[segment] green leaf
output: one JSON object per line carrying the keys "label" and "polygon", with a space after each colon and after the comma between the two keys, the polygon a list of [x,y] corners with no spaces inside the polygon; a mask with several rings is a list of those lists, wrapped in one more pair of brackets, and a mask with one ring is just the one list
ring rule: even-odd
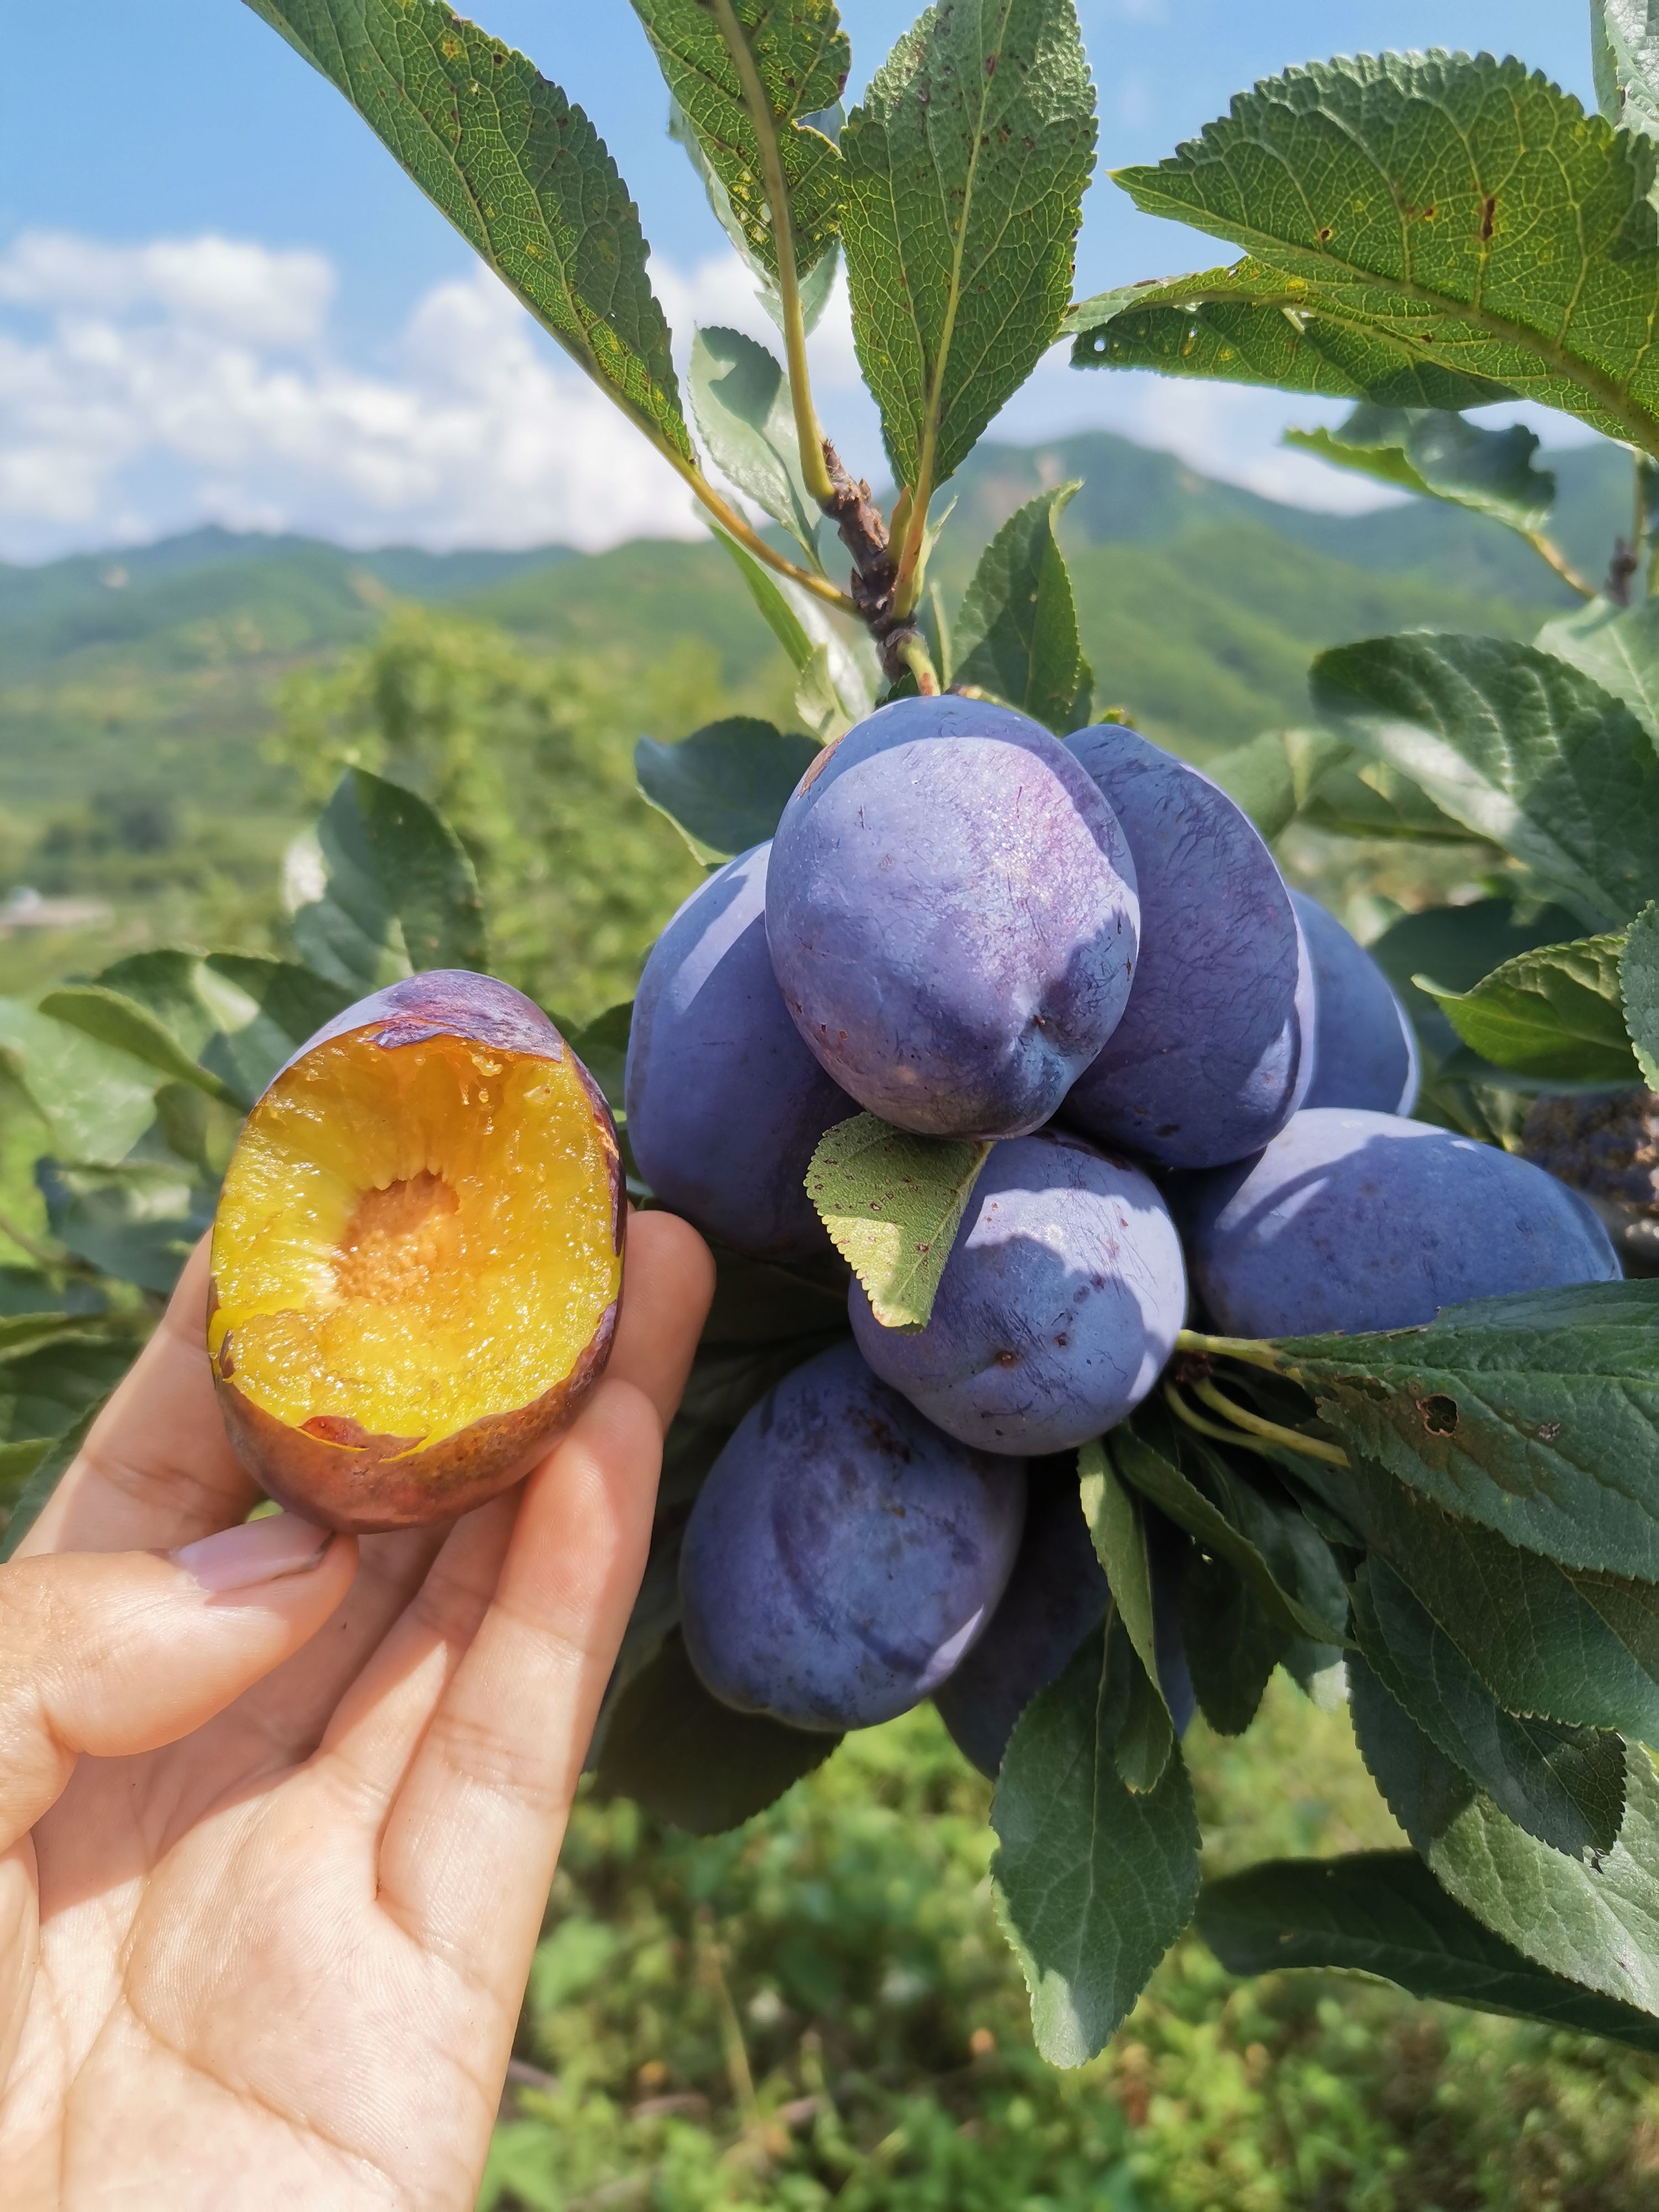
{"label": "green leaf", "polygon": [[1089,720],[1093,678],[1080,642],[1071,578],[1054,532],[1058,515],[1081,486],[1075,481],[1038,495],[1008,519],[981,556],[962,605],[956,632],[953,681],[982,688],[1063,736]]}
{"label": "green leaf", "polygon": [[1620,979],[1626,1020],[1644,1082],[1651,1089],[1659,1089],[1659,904],[1650,903],[1635,920],[1628,931],[1620,965]]}
{"label": "green leaf", "polygon": [[1178,1596],[1182,1644],[1198,1705],[1212,1728],[1220,1735],[1239,1735],[1251,1725],[1273,1669],[1286,1656],[1292,1638],[1280,1619],[1265,1610],[1242,1573],[1224,1558],[1195,1551],[1187,1559]]}
{"label": "green leaf", "polygon": [[602,1801],[629,1796],[648,1813],[697,1835],[709,1835],[737,1826],[772,1803],[795,1782],[823,1764],[841,1740],[837,1735],[796,1730],[764,1716],[740,1713],[715,1701],[696,1675],[677,1632],[623,1690],[608,1717],[596,1767],[597,1792]]}
{"label": "green leaf", "polygon": [[1206,763],[1204,772],[1233,797],[1271,842],[1298,817],[1311,827],[1343,835],[1470,843],[1470,832],[1431,802],[1418,786],[1382,761],[1368,759],[1332,732],[1316,728],[1268,732]]}
{"label": "green leaf", "polygon": [[1458,1036],[1436,1004],[1413,980],[1419,975],[1431,975],[1447,989],[1470,990],[1488,973],[1532,947],[1554,943],[1574,933],[1578,920],[1568,908],[1553,905],[1528,911],[1509,899],[1490,898],[1456,907],[1437,907],[1402,916],[1368,947],[1401,998],[1427,1048],[1439,1059],[1458,1048]]}
{"label": "green leaf", "polygon": [[1357,1460],[1346,1479],[1323,1468],[1310,1474],[1321,1492],[1341,1504],[1371,1551],[1385,1559],[1465,1656],[1504,1710],[1577,1726],[1613,1729],[1639,1741],[1659,1741],[1659,1590],[1651,1583],[1570,1569],[1441,1509],[1370,1463]]}
{"label": "green leaf", "polygon": [[1659,137],[1659,21],[1649,0],[1591,0],[1592,42],[1595,87],[1599,106],[1610,121],[1628,130]]}
{"label": "green leaf", "polygon": [[1540,530],[1555,500],[1555,476],[1532,465],[1540,440],[1522,423],[1493,431],[1476,426],[1452,410],[1382,407],[1365,401],[1339,427],[1285,432],[1285,444],[1396,488],[1468,508],[1526,536]]}
{"label": "green leaf", "polygon": [[251,1107],[276,1073],[313,1034],[348,1005],[354,994],[297,963],[230,953],[198,954],[162,947],[130,956],[102,971],[94,981],[143,1006],[236,1106]]}
{"label": "green leaf", "polygon": [[[782,366],[766,348],[733,330],[699,327],[694,337],[688,377],[695,415],[710,455],[720,471],[793,536],[811,562],[822,568],[817,535],[819,514],[804,483],[788,379]],[[685,0],[696,14],[705,14],[696,0]]]}
{"label": "green leaf", "polygon": [[86,1165],[65,1166],[44,1160],[36,1166],[52,1233],[66,1249],[117,1279],[156,1292],[169,1293],[191,1249],[212,1223],[215,1200],[184,1164],[143,1161],[112,1166]]}
{"label": "green leaf", "polygon": [[846,174],[842,226],[859,362],[880,410],[886,450],[897,483],[928,496],[954,472],[996,412],[1025,380],[1058,331],[1069,300],[1073,246],[1095,149],[1094,95],[1072,0],[950,0],[927,11],[899,41],[848,118],[841,142]]}
{"label": "green leaf", "polygon": [[1649,598],[1625,609],[1600,598],[1544,625],[1534,641],[1536,648],[1571,665],[1624,702],[1653,738],[1659,738],[1659,598]]}
{"label": "green leaf", "polygon": [[1112,1431],[1106,1447],[1117,1474],[1205,1549],[1238,1570],[1269,1616],[1286,1632],[1325,1644],[1346,1641],[1348,1607],[1346,1588],[1326,1542],[1292,1503],[1269,1493],[1231,1466],[1223,1453],[1173,1423],[1156,1407],[1143,1407],[1132,1419]]}
{"label": "green leaf", "polygon": [[1492,1931],[1553,1973],[1650,2014],[1659,2014],[1659,1786],[1650,1755],[1637,1744],[1626,1747],[1626,1815],[1615,1844],[1582,1858],[1558,1851],[1515,1826],[1483,1792],[1458,1787],[1413,1723],[1359,1665],[1354,1668],[1353,1720],[1362,1753],[1389,1804],[1436,1878],[1455,1899]]}
{"label": "green leaf", "polygon": [[637,742],[635,756],[635,773],[643,795],[691,836],[705,852],[724,857],[738,854],[770,838],[787,799],[820,750],[806,737],[781,734],[769,723],[749,717],[734,717],[707,726],[683,740],[667,745],[645,737]]}
{"label": "green leaf", "polygon": [[997,1911],[1028,1983],[1037,2048],[1052,2064],[1075,2067],[1097,2054],[1125,2019],[1160,1959],[1187,1926],[1199,1890],[1198,1830],[1190,1784],[1177,1747],[1153,1790],[1132,1793],[1118,1773],[1115,1753],[1128,1715],[1128,1686],[1139,1668],[1126,1635],[1090,1638],[1058,1680],[1030,1702],[1014,1728],[1000,1771],[991,1817],[1000,1845],[991,1867]]}
{"label": "green leaf", "polygon": [[805,1180],[806,1188],[837,1251],[846,1259],[869,1297],[876,1320],[885,1328],[921,1328],[929,1320],[939,1284],[970,1196],[992,1147],[987,1141],[957,1141],[914,1135],[864,1112],[833,1127],[817,1143]]}
{"label": "green leaf", "polygon": [[434,0],[247,0],[247,3],[348,98],[418,185],[556,341],[663,450],[689,463],[693,454],[680,410],[668,327],[647,276],[647,247],[629,194],[589,118],[526,59]]}
{"label": "green leaf", "polygon": [[155,1094],[163,1079],[152,1064],[19,1000],[0,1000],[0,1048],[17,1069],[28,1097],[45,1119],[55,1152],[76,1162],[113,1163],[125,1158],[155,1119]]}
{"label": "green leaf", "polygon": [[184,1081],[229,1104],[238,1103],[223,1083],[198,1065],[194,1056],[185,1050],[165,1024],[143,1005],[103,981],[60,986],[46,994],[39,1003],[41,1014],[64,1023],[155,1069],[166,1081]]}
{"label": "green leaf", "polygon": [[49,1442],[73,1425],[88,1407],[102,1400],[126,1370],[151,1330],[152,1316],[142,1310],[125,1310],[101,1316],[75,1316],[75,1325],[29,1347],[13,1349],[0,1365],[0,1435],[7,1446]]}
{"label": "green leaf", "polygon": [[1231,267],[1116,289],[1073,307],[1061,328],[1073,336],[1073,367],[1145,369],[1169,375],[1263,386],[1323,397],[1367,399],[1383,406],[1453,410],[1513,398],[1508,387],[1431,358],[1413,333],[1374,323],[1315,292],[1307,283],[1247,258]]}
{"label": "green leaf", "polygon": [[842,734],[872,710],[880,678],[872,643],[861,624],[855,632],[805,590],[765,567],[721,531],[715,535],[737,566],[757,609],[800,676],[795,705],[810,728],[825,743]]}
{"label": "green leaf", "polygon": [[[669,136],[684,148],[705,190],[712,211],[754,280],[766,310],[781,330],[785,319],[776,280],[750,247],[746,227],[700,144],[696,131],[678,104],[670,98]],[[799,291],[803,325],[808,334],[816,327],[833,290],[839,255],[833,243],[799,282]],[[833,142],[837,141],[843,118],[839,102],[834,109],[802,118]]]}
{"label": "green leaf", "polygon": [[348,769],[317,826],[316,842],[290,850],[286,879],[295,944],[307,963],[321,976],[355,996],[415,971],[434,968],[484,969],[488,956],[479,893],[472,866],[455,835],[416,794],[363,769]]}
{"label": "green leaf", "polygon": [[833,248],[839,212],[840,162],[836,145],[820,130],[802,127],[802,118],[837,104],[850,66],[850,45],[830,0],[634,0],[677,106],[690,125],[742,234],[748,256],[775,281],[779,259],[764,177],[765,161],[731,40],[741,38],[770,120],[787,193],[798,268],[804,275]]}
{"label": "green leaf", "polygon": [[1384,1561],[1372,1559],[1361,1566],[1353,1591],[1354,1621],[1362,1652],[1383,1686],[1441,1753],[1484,1790],[1507,1817],[1543,1843],[1567,1854],[1609,1850],[1618,1837],[1625,1809],[1625,1753],[1616,1735],[1510,1715],[1503,1710],[1462,1655]]}
{"label": "green leaf", "polygon": [[623,1115],[624,1071],[633,1010],[632,1000],[610,1007],[586,1026],[555,1021],[568,1045],[598,1084],[618,1118]]}
{"label": "green leaf", "polygon": [[38,1461],[10,1510],[0,1539],[0,1565],[10,1560],[81,1450],[106,1400],[100,1400],[88,1407],[73,1425],[54,1441]]}
{"label": "green leaf", "polygon": [[1410,634],[1335,647],[1315,659],[1311,680],[1316,705],[1356,740],[1417,782],[1444,811],[1536,870],[1596,922],[1628,921],[1659,889],[1659,753],[1631,710],[1591,679],[1536,649],[1504,639]]}
{"label": "green leaf", "polygon": [[1544,1971],[1450,1899],[1414,1852],[1357,1852],[1330,1859],[1291,1859],[1265,1863],[1203,1887],[1197,1911],[1197,1929],[1230,1973],[1244,1976],[1304,1967],[1352,1972],[1388,1978],[1415,1996],[1530,2019],[1659,2052],[1659,2027],[1642,2013]]}
{"label": "green leaf", "polygon": [[1348,58],[1292,70],[1235,98],[1229,112],[1161,164],[1115,173],[1138,206],[1230,240],[1285,279],[1305,283],[1305,313],[1339,314],[1360,327],[1427,347],[1444,365],[1488,379],[1650,449],[1659,434],[1659,372],[1649,328],[1656,274],[1654,147],[1585,115],[1577,101],[1516,60],[1432,53]]}
{"label": "green leaf", "polygon": [[1439,1505],[1571,1567],[1659,1580],[1659,1281],[1625,1281],[1535,1291],[1444,1309],[1428,1326],[1383,1334],[1284,1340],[1272,1347],[1274,1363],[1315,1396],[1321,1418],[1350,1452],[1370,1459]]}
{"label": "green leaf", "polygon": [[1136,1497],[1120,1482],[1106,1455],[1103,1439],[1085,1444],[1079,1452],[1079,1496],[1098,1559],[1107,1576],[1117,1617],[1139,1663],[1143,1682],[1131,1692],[1131,1710],[1115,1750],[1117,1769],[1127,1786],[1139,1793],[1157,1786],[1176,1740],[1158,1668],[1151,1568],[1142,1509]]}
{"label": "green leaf", "polygon": [[1458,1036],[1488,1061],[1518,1074],[1547,1082],[1630,1085],[1638,1073],[1625,1020],[1620,984],[1620,959],[1626,939],[1620,932],[1540,948],[1508,960],[1468,992],[1444,991],[1424,975],[1413,979],[1443,1012]]}

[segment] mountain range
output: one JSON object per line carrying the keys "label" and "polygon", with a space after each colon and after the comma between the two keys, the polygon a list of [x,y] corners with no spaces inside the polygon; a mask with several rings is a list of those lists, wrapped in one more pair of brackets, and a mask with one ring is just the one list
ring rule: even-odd
{"label": "mountain range", "polygon": [[[730,562],[714,543],[641,539],[589,556],[557,545],[519,551],[349,550],[306,538],[243,535],[211,526],[147,546],[0,570],[0,803],[35,818],[100,789],[164,793],[199,807],[284,811],[291,800],[258,744],[281,678],[368,639],[394,601],[415,599],[496,623],[538,651],[653,659],[686,643],[714,659],[737,707],[777,695],[777,648]],[[983,445],[951,485],[958,501],[934,561],[946,598],[960,590],[986,538],[1036,489],[1080,478],[1062,525],[1099,704],[1122,705],[1150,733],[1198,756],[1304,715],[1308,659],[1326,643],[1415,625],[1526,635],[1571,596],[1523,543],[1491,521],[1423,501],[1357,516],[1309,512],[1202,476],[1171,456],[1096,431],[1036,446]],[[1629,509],[1628,465],[1617,447],[1597,444],[1551,455],[1559,483],[1554,530],[1565,552],[1585,574],[1601,575]]]}

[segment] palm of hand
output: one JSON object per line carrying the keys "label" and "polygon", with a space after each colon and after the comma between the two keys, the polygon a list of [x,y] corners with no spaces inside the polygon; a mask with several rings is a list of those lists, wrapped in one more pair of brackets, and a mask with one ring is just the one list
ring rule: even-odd
{"label": "palm of hand", "polygon": [[[125,1758],[81,1758],[62,1796],[0,1863],[0,2167],[12,2212],[88,2203],[195,2208],[470,2206],[494,2118],[528,1965],[587,1737],[642,1564],[658,1454],[707,1300],[707,1256],[678,1223],[645,1216],[630,1231],[629,1301],[610,1374],[572,1433],[524,1489],[442,1530],[337,1542],[307,1580],[319,1587],[292,1655],[228,1706],[204,1684],[203,1722],[179,1741]],[[240,1517],[246,1484],[222,1443],[196,1326],[200,1286],[187,1281],[162,1332],[24,1547],[33,1553],[180,1543]],[[136,1454],[112,1440],[133,1430],[136,1396],[149,1408],[152,1443]]]}

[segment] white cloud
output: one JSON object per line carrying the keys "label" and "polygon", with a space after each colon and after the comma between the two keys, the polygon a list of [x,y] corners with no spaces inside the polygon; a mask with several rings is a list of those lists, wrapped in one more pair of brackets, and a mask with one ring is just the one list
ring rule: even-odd
{"label": "white cloud", "polygon": [[[0,556],[24,560],[146,538],[210,520],[242,528],[306,531],[350,544],[524,546],[558,540],[592,550],[637,535],[696,535],[699,526],[686,488],[486,271],[434,287],[374,364],[346,360],[331,334],[337,272],[323,256],[213,236],[125,246],[35,231],[0,249]],[[1024,442],[1097,426],[1176,453],[1195,468],[1295,503],[1353,511],[1389,496],[1279,445],[1285,423],[1336,420],[1340,406],[1236,388],[1066,368],[1063,348],[1048,356],[991,434]],[[815,391],[824,423],[855,473],[883,474],[878,422],[859,379],[843,278],[812,341]],[[777,347],[777,337],[737,258],[727,252],[689,271],[658,263],[653,277],[684,352],[694,322],[732,324]]]}

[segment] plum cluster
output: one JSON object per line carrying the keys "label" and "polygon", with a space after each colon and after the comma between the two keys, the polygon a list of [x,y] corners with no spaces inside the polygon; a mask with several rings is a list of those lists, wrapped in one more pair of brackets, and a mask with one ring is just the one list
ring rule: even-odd
{"label": "plum cluster", "polygon": [[[681,908],[650,956],[636,1003],[625,1080],[629,1134],[638,1166],[663,1203],[752,1258],[795,1265],[831,1252],[804,1182],[820,1138],[859,1106],[922,1136],[993,1140],[923,1328],[884,1328],[855,1279],[848,1290],[852,1337],[781,1380],[738,1425],[702,1489],[686,1534],[681,1580],[686,1647],[707,1688],[732,1706],[814,1730],[874,1724],[932,1695],[967,1753],[993,1772],[1017,1714],[1103,1616],[1109,1595],[1077,1499],[1051,1461],[1123,1420],[1153,1387],[1188,1316],[1231,1335],[1405,1328],[1467,1298],[1616,1277],[1619,1267],[1601,1220],[1577,1194],[1526,1160],[1411,1118],[1419,1072],[1411,1025],[1376,963],[1322,907],[1289,890],[1255,825],[1219,786],[1124,725],[1092,725],[1062,742],[1012,709],[953,697],[900,701],[877,711],[813,762],[771,839],[714,873]],[[1164,1686],[1177,1715],[1189,1707],[1170,1591],[1157,1589]]]}

